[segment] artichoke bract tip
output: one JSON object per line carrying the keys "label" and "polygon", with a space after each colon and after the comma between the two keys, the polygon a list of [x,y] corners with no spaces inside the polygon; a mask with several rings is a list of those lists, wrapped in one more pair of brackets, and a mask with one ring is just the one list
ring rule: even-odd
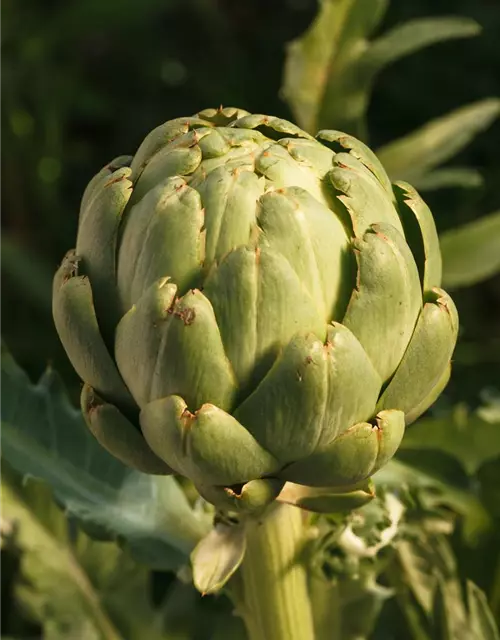
{"label": "artichoke bract tip", "polygon": [[84,382],[82,405],[88,426],[101,443],[125,463],[148,473],[177,473],[189,477],[208,500],[225,509],[254,510],[277,498],[285,481],[315,487],[347,488],[368,478],[396,452],[406,425],[426,410],[446,385],[459,322],[452,299],[440,289],[441,259],[433,215],[415,190],[404,182],[393,186],[376,156],[363,143],[341,132],[324,130],[314,137],[282,118],[222,107],[169,121],[150,132],[133,157],[119,156],[92,178],[82,198],[76,247],[66,258],[54,279],[53,305],[55,325],[70,360]]}

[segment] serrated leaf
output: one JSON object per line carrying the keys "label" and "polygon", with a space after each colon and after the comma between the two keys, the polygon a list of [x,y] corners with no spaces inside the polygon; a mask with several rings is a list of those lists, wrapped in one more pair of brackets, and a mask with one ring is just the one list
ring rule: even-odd
{"label": "serrated leaf", "polygon": [[491,520],[490,516],[476,495],[462,486],[453,484],[440,476],[440,470],[436,469],[434,474],[397,459],[393,459],[372,477],[377,489],[393,491],[417,490],[422,506],[431,511],[444,507],[459,515],[463,518],[463,526],[464,536],[468,542],[475,543],[478,539],[491,525]]}
{"label": "serrated leaf", "polygon": [[448,589],[447,599],[457,598],[457,618],[465,621],[465,610],[460,595],[460,586],[457,582],[455,557],[445,536],[428,533],[420,522],[418,535],[410,536],[398,544],[397,549],[398,560],[406,582],[410,587],[416,600],[428,616],[433,612],[436,591],[444,586]]}
{"label": "serrated leaf", "polygon": [[450,584],[441,578],[437,587],[433,615],[434,621],[439,638],[446,640],[498,640],[499,636],[498,630],[484,594],[472,581],[466,581],[467,608],[463,600],[463,594],[458,583]]}
{"label": "serrated leaf", "polygon": [[369,38],[382,19],[387,7],[387,0],[322,0],[318,14],[312,25],[301,37],[290,44],[288,48],[283,81],[283,95],[288,102],[299,125],[312,133],[324,128],[336,129],[350,133],[362,138],[366,137],[365,117],[375,77],[388,64],[417,50],[443,40],[474,36],[480,31],[477,22],[467,18],[447,17],[415,20],[396,27],[371,43]]}
{"label": "serrated leaf", "polygon": [[475,284],[500,272],[500,211],[490,214],[461,227],[444,232],[440,237],[440,242],[443,259],[443,286],[449,289],[455,289]]}
{"label": "serrated leaf", "polygon": [[[29,501],[24,500],[19,491],[2,476],[2,509],[3,529],[8,528],[11,537],[10,544],[14,544],[21,552],[21,572],[23,579],[17,589],[17,595],[34,618],[39,620],[44,627],[44,636],[53,640],[69,637],[84,637],[90,640],[104,638],[108,640],[119,640],[120,634],[102,606],[90,580],[76,560],[72,552],[61,514],[56,512],[45,487],[32,487],[25,491]],[[34,509],[37,505],[43,519],[38,520]]]}
{"label": "serrated leaf", "polygon": [[[474,139],[476,135],[490,126],[500,113],[500,99],[488,98],[454,110],[448,114],[427,123],[422,127],[397,140],[391,142],[377,150],[377,155],[392,180],[405,180],[421,188],[429,181],[432,188],[432,175],[431,170],[454,156]],[[442,174],[442,179],[448,177],[447,187],[455,179],[470,180],[471,173],[463,174],[464,170],[448,169],[448,174]],[[476,182],[478,174],[473,174]]]}
{"label": "serrated leaf", "polygon": [[467,595],[470,623],[474,637],[478,640],[499,640],[500,636],[499,630],[495,622],[494,617],[489,607],[485,594],[471,581],[467,581]]}
{"label": "serrated leaf", "polygon": [[9,354],[2,352],[2,434],[3,457],[21,474],[41,478],[51,486],[55,496],[69,514],[100,534],[125,540],[139,560],[157,568],[176,569],[186,561],[192,549],[209,527],[205,518],[192,510],[183,492],[173,477],[150,476],[129,469],[101,448],[85,426],[81,413],[70,405],[60,378],[53,370],[48,369],[38,384],[33,385]]}
{"label": "serrated leaf", "polygon": [[245,553],[246,545],[245,528],[241,525],[227,525],[219,522],[210,533],[202,540],[198,544],[191,556],[194,583],[197,589],[204,595],[218,592],[227,582],[238,568],[243,560]]}
{"label": "serrated leaf", "polygon": [[500,634],[486,597],[479,587],[469,580],[467,582],[467,600],[469,608],[469,616],[472,630],[477,640],[499,640]]}
{"label": "serrated leaf", "polygon": [[123,638],[140,640],[146,636],[151,640],[167,640],[161,629],[160,620],[148,599],[149,573],[146,568],[135,563],[127,553],[112,542],[95,542],[81,531],[69,526],[64,515],[54,502],[49,488],[41,482],[30,480],[21,485],[13,473],[2,470],[3,504],[3,530],[9,530],[9,548],[15,548],[21,555],[21,579],[17,584],[16,595],[33,616],[44,626],[44,638]]}
{"label": "serrated leaf", "polygon": [[417,518],[414,523],[408,522],[406,534],[396,546],[397,561],[391,568],[388,574],[390,584],[403,595],[405,604],[403,612],[410,623],[424,615],[432,638],[455,640],[497,640],[498,636],[493,618],[483,593],[472,583],[467,583],[467,598],[465,598],[458,566],[452,547],[447,536],[432,530],[432,524],[428,526],[425,518]]}
{"label": "serrated leaf", "polygon": [[417,450],[421,451],[434,450],[453,456],[462,466],[470,476],[474,475],[483,464],[500,456],[500,421],[488,421],[484,419],[477,413],[468,413],[464,407],[458,406],[452,414],[446,417],[438,418],[428,418],[420,420],[407,431],[400,450]]}

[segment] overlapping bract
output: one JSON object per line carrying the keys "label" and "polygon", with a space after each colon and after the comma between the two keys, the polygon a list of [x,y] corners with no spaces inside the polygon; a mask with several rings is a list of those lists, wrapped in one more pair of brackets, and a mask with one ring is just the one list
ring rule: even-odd
{"label": "overlapping bract", "polygon": [[54,280],[53,308],[56,327],[70,359],[84,383],[82,407],[90,428],[101,443],[124,462],[148,473],[179,473],[191,478],[204,496],[219,505],[237,503],[252,508],[275,498],[286,481],[314,486],[349,486],[370,476],[395,453],[407,425],[434,401],[446,384],[459,324],[454,304],[440,286],[441,262],[435,226],[430,211],[412,187],[402,182],[393,186],[374,154],[359,141],[337,131],[322,131],[314,138],[285,120],[232,109],[218,109],[167,122],[150,133],[133,158],[121,157],[109,164],[89,183],[82,200],[76,249],[68,253]]}

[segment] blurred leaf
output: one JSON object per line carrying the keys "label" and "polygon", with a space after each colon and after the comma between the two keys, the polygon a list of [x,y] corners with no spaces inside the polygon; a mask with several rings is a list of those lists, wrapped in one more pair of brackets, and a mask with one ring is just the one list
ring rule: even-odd
{"label": "blurred leaf", "polygon": [[479,640],[499,640],[500,635],[496,624],[484,593],[471,581],[467,581],[467,594],[468,606],[470,614],[471,626],[475,637]]}
{"label": "blurred leaf", "polygon": [[[494,518],[500,518],[500,464],[497,458],[483,464],[479,470],[477,476],[480,486],[480,494],[482,500]],[[499,611],[500,609],[500,590],[499,592]],[[500,579],[499,581],[499,591],[500,589]]]}
{"label": "blurred leaf", "polygon": [[167,640],[160,627],[160,620],[148,599],[149,573],[146,568],[137,564],[113,542],[94,542],[82,532],[71,530],[61,510],[55,505],[48,487],[32,480],[22,484],[13,475],[10,471],[2,476],[4,532],[6,523],[10,529],[9,543],[20,550],[22,579],[17,586],[16,594],[34,617],[45,626],[45,638],[113,638]]}
{"label": "blurred leaf", "polygon": [[51,307],[52,275],[47,264],[3,232],[1,242],[2,277],[7,276],[13,281],[17,291],[25,298],[50,315]]}
{"label": "blurred leaf", "polygon": [[129,544],[136,557],[156,568],[174,569],[187,561],[189,553],[208,528],[208,523],[192,510],[176,480],[172,477],[150,476],[128,469],[104,450],[86,428],[81,413],[70,405],[61,381],[53,370],[48,369],[38,384],[34,386],[8,353],[2,353],[2,448],[5,459],[22,474],[43,479],[51,486],[57,499],[62,503],[69,514],[77,518],[97,535],[118,536]]}
{"label": "blurred leaf", "polygon": [[405,180],[420,188],[436,188],[458,184],[462,186],[477,186],[478,174],[472,170],[452,168],[434,172],[430,171],[454,156],[474,139],[477,134],[490,126],[500,113],[500,99],[488,98],[460,108],[444,116],[429,122],[419,129],[378,149],[376,153],[392,180]]}
{"label": "blurred leaf", "polygon": [[227,525],[221,522],[216,525],[198,544],[191,555],[194,585],[204,595],[218,592],[226,583],[238,568],[243,560],[246,548],[245,528],[240,525]]}
{"label": "blurred leaf", "polygon": [[434,469],[434,473],[419,468],[401,460],[393,459],[372,477],[377,488],[397,492],[417,492],[420,503],[426,510],[431,511],[444,507],[463,518],[464,538],[473,545],[479,538],[491,525],[491,517],[476,495],[471,491],[440,476],[442,470],[438,467]]}
{"label": "blurred leaf", "polygon": [[167,640],[166,634],[162,630],[162,619],[150,600],[150,571],[145,565],[137,563],[126,550],[122,549],[114,542],[96,542],[82,532],[78,532],[74,545],[74,551],[81,565],[98,591],[100,600],[126,640],[133,639],[141,640],[146,637],[150,640]]}
{"label": "blurred leaf", "polygon": [[53,640],[71,637],[76,638],[119,640],[120,634],[104,609],[95,590],[88,577],[73,555],[66,530],[64,516],[55,508],[43,487],[31,487],[25,490],[22,497],[3,476],[2,483],[3,530],[8,526],[21,553],[21,569],[23,580],[18,587],[18,595],[23,603],[44,626],[44,637]]}
{"label": "blurred leaf", "polygon": [[469,37],[479,33],[479,25],[470,18],[448,17],[428,19],[416,19],[394,28],[386,34],[371,42],[369,38],[381,21],[387,8],[388,0],[322,0],[319,12],[311,27],[298,39],[289,45],[284,72],[283,93],[301,127],[313,133],[319,129],[327,128],[341,130],[366,139],[365,117],[375,77],[387,65],[404,56],[430,45],[447,39]]}
{"label": "blurred leaf", "polygon": [[461,188],[476,188],[482,186],[484,182],[482,175],[478,170],[466,167],[452,167],[435,170],[419,178],[413,179],[413,186],[422,191],[429,191],[444,188],[456,187]]}
{"label": "blurred leaf", "polygon": [[426,531],[421,521],[415,527],[415,533],[399,543],[397,547],[398,558],[405,582],[409,585],[417,602],[428,615],[432,613],[435,595],[440,583],[447,583],[447,597],[457,599],[456,621],[459,625],[463,624],[465,617],[459,584],[456,574],[456,561],[446,536]]}
{"label": "blurred leaf", "polygon": [[435,450],[449,454],[458,460],[469,475],[473,476],[485,462],[500,457],[500,421],[487,421],[477,413],[469,413],[465,407],[458,405],[450,416],[439,418],[428,418],[420,420],[407,431],[401,446],[402,450],[409,449],[422,451],[429,450]]}
{"label": "blurred leaf", "polygon": [[392,591],[376,581],[384,569],[388,558],[392,557],[395,543],[401,530],[405,508],[403,504],[394,494],[382,492],[369,504],[349,515],[336,513],[324,517],[320,516],[315,522],[315,531],[309,542],[304,554],[309,564],[309,590],[314,620],[316,640],[349,640],[366,639],[370,637],[383,604],[394,595]]}
{"label": "blurred leaf", "polygon": [[374,499],[375,493],[371,480],[364,481],[353,487],[336,488],[330,487],[312,487],[304,485],[300,485],[289,482],[285,484],[278,498],[280,502],[295,505],[303,509],[321,513],[346,513],[359,508]]}
{"label": "blurred leaf", "polygon": [[465,594],[462,587],[456,559],[453,554],[451,546],[445,536],[426,531],[425,525],[419,524],[414,536],[409,536],[397,545],[398,567],[399,575],[394,583],[394,571],[392,574],[393,584],[409,589],[418,606],[425,612],[431,627],[431,637],[453,640],[498,640],[498,631],[484,595],[478,587],[468,580]]}
{"label": "blurred leaf", "polygon": [[371,58],[370,63],[377,72],[386,65],[412,53],[436,43],[451,39],[474,36],[479,34],[481,28],[474,20],[464,17],[448,16],[450,17],[421,18],[415,19],[393,28],[388,32],[372,42],[370,49],[365,54],[365,58]]}
{"label": "blurred leaf", "polygon": [[183,578],[173,582],[169,587],[160,607],[165,629],[167,629],[171,640],[226,640],[248,640],[243,620],[234,613],[234,605],[225,594],[219,594],[215,597],[204,597],[197,591],[189,576],[189,582]]}
{"label": "blurred leaf", "polygon": [[497,211],[456,229],[452,229],[443,233],[440,237],[441,250],[443,258],[443,286],[452,289],[469,286],[492,276],[500,271],[500,211]]}

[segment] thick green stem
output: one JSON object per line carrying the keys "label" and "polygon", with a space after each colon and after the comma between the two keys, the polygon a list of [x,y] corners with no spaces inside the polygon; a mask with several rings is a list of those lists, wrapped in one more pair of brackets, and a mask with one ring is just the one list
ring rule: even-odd
{"label": "thick green stem", "polygon": [[313,620],[307,586],[307,574],[300,557],[304,542],[304,528],[301,510],[295,507],[277,503],[261,519],[248,522],[247,529],[247,548],[240,574],[243,601],[240,613],[244,618],[250,640],[314,640]]}

